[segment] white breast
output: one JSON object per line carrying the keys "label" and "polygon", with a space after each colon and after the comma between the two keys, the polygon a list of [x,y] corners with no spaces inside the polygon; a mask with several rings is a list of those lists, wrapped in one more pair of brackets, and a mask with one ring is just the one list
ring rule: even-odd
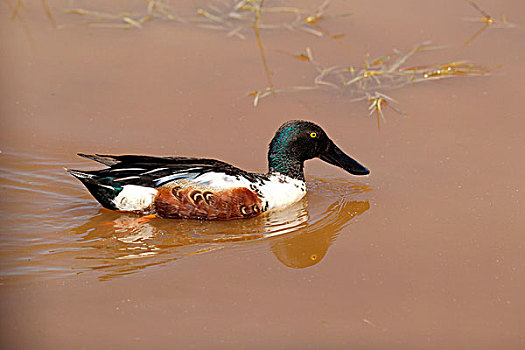
{"label": "white breast", "polygon": [[241,187],[245,187],[253,191],[255,190],[263,202],[263,207],[266,201],[268,210],[284,208],[300,200],[306,193],[306,187],[304,181],[298,180],[278,173],[270,174],[268,180],[264,180],[260,183],[254,184],[247,179],[242,177],[237,177],[220,173],[209,173],[196,177],[193,181],[197,182],[204,185],[220,189],[234,188]]}
{"label": "white breast", "polygon": [[271,174],[268,181],[264,181],[262,185],[257,185],[256,187],[262,195],[261,197],[263,201],[268,201],[268,210],[277,209],[282,209],[300,200],[306,193],[306,186],[304,181],[295,179],[279,174]]}

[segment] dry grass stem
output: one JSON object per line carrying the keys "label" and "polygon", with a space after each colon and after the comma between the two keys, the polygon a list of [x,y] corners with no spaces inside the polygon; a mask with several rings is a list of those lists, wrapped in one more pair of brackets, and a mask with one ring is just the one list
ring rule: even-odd
{"label": "dry grass stem", "polygon": [[380,129],[380,121],[386,122],[383,111],[386,106],[403,117],[406,117],[406,114],[395,108],[390,104],[397,101],[388,96],[378,92],[374,92],[373,94],[368,94],[367,99],[370,103],[369,108],[369,115],[375,114],[377,118],[378,129]]}
{"label": "dry grass stem", "polygon": [[80,15],[86,17],[88,26],[131,29],[141,29],[145,23],[149,22],[154,19],[157,19],[173,21],[180,21],[180,17],[179,19],[169,5],[163,1],[151,0],[143,0],[146,4],[142,12],[136,13],[131,13],[127,12],[117,13],[112,13],[76,8],[65,10],[65,12],[69,14]]}
{"label": "dry grass stem", "polygon": [[480,13],[484,17],[473,19],[467,19],[469,20],[483,23],[483,26],[472,35],[469,39],[464,42],[464,45],[469,45],[484,32],[487,28],[491,27],[496,28],[508,28],[516,26],[508,22],[505,15],[501,15],[501,19],[499,20],[493,17],[486,12],[482,9],[472,0],[466,0],[474,9]]}
{"label": "dry grass stem", "polygon": [[[300,31],[320,37],[328,36],[334,39],[341,39],[344,34],[332,34],[320,26],[319,21],[329,18],[324,13],[332,0],[325,0],[314,10],[288,6],[268,5],[262,6],[264,0],[235,0],[231,1],[217,0],[207,0],[205,5],[196,8],[191,15],[176,15],[172,7],[168,4],[168,0],[142,0],[145,4],[144,10],[133,13],[110,13],[102,11],[79,8],[73,8],[65,11],[66,13],[86,16],[88,25],[97,26],[124,28],[142,28],[144,23],[155,19],[159,19],[183,22],[188,22],[203,28],[224,31],[228,37],[237,37],[243,39],[256,21],[258,30],[279,30]],[[349,14],[340,14],[332,17],[342,17]],[[46,0],[41,0],[43,5],[47,8]],[[51,15],[50,20],[55,21]],[[15,0],[21,3],[23,0]],[[260,19],[264,16],[264,22]]]}
{"label": "dry grass stem", "polygon": [[32,45],[36,44],[35,43],[34,39],[24,18],[20,13],[20,10],[27,10],[23,1],[21,0],[16,0],[16,4],[13,5],[10,0],[6,0],[6,2],[11,12],[11,20],[14,21],[18,21],[21,25],[26,36],[31,44]]}
{"label": "dry grass stem", "polygon": [[256,4],[255,13],[255,20],[253,26],[261,58],[267,79],[269,85],[269,89],[273,91],[273,86],[272,73],[269,68],[266,58],[264,48],[262,44],[260,33],[260,29],[261,17],[264,0],[262,0],[253,3]]}
{"label": "dry grass stem", "polygon": [[[298,55],[286,54],[311,64],[317,73],[311,86],[298,86],[276,89],[270,89],[272,94],[287,92],[321,89],[334,91],[351,97],[355,100],[369,100],[371,114],[375,113],[379,120],[384,120],[384,108],[387,107],[404,117],[404,113],[391,106],[394,100],[386,95],[384,91],[400,88],[410,84],[414,84],[434,80],[458,77],[479,76],[487,75],[494,69],[464,61],[460,61],[421,66],[406,66],[407,61],[420,52],[437,49],[426,42],[416,46],[406,54],[394,49],[393,53],[370,60],[366,58],[361,66],[338,66],[326,67],[314,58],[311,50],[307,47],[306,52]],[[252,95],[256,100],[255,105],[263,98],[269,95],[268,90],[264,90],[265,92]]]}
{"label": "dry grass stem", "polygon": [[[262,6],[263,0],[237,0],[228,5],[223,2],[213,1],[206,5],[206,7],[201,7],[196,10],[197,17],[190,20],[201,27],[221,30],[231,33],[233,29],[242,36],[242,32],[248,30],[252,23],[258,22],[258,30],[276,30],[283,29],[293,31],[302,31],[319,37],[328,36],[335,38],[341,38],[342,34],[332,35],[319,26],[318,21],[325,18],[324,13],[331,0],[325,0],[317,9],[313,10],[283,6]],[[260,19],[264,17],[264,22]],[[210,27],[211,22],[214,26]]]}
{"label": "dry grass stem", "polygon": [[[372,59],[366,57],[360,65],[326,66],[316,60],[310,48],[303,53],[293,54],[279,51],[311,65],[316,73],[312,81],[306,85],[275,88],[261,37],[261,30],[279,30],[300,31],[320,37],[343,38],[344,34],[331,34],[319,24],[327,18],[326,11],[332,0],[322,0],[316,9],[304,9],[280,4],[273,6],[271,0],[235,0],[229,1],[205,0],[205,5],[198,7],[190,16],[177,16],[167,0],[143,0],[144,6],[135,13],[128,12],[114,13],[77,8],[69,9],[67,13],[83,16],[89,26],[130,29],[141,29],[149,22],[157,19],[190,23],[200,27],[225,32],[227,37],[235,37],[243,39],[253,30],[268,84],[267,88],[250,92],[255,107],[264,98],[278,93],[323,90],[333,91],[357,100],[367,100],[369,104],[370,114],[375,114],[379,122],[384,119],[384,112],[387,107],[404,117],[404,113],[391,106],[395,101],[384,93],[389,90],[427,81],[458,77],[481,76],[489,74],[494,68],[485,67],[465,61],[454,61],[425,66],[407,65],[408,60],[422,52],[437,49],[427,42],[417,45],[406,53],[396,50],[391,53]],[[468,45],[489,27],[507,27],[512,26],[503,15],[500,20],[491,16],[477,5],[473,0],[465,0],[483,16],[475,21],[483,23],[483,27],[464,43]],[[25,8],[23,0],[6,0],[11,9],[12,18],[20,21],[30,38],[30,34],[20,14]],[[45,13],[51,23],[56,26],[55,22],[46,0],[40,0]],[[346,13],[334,17],[346,16]]]}

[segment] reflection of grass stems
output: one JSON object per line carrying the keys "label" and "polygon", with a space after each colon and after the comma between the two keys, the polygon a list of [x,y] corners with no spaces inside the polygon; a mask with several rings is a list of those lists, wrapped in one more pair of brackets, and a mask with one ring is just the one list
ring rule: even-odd
{"label": "reflection of grass stems", "polygon": [[465,46],[469,45],[472,42],[488,28],[490,24],[491,23],[487,22],[477,31],[466,41],[464,43]]}
{"label": "reflection of grass stems", "polygon": [[271,73],[268,66],[265,55],[263,46],[261,40],[259,29],[261,16],[261,10],[263,6],[264,0],[260,0],[256,9],[254,26],[253,26],[257,42],[257,46],[258,46],[262,62],[264,67],[270,90],[273,90],[273,82],[271,77]]}
{"label": "reflection of grass stems", "polygon": [[512,27],[513,25],[507,22],[506,16],[504,15],[501,16],[501,20],[499,21],[495,18],[491,16],[477,5],[473,0],[466,0],[472,7],[480,13],[484,17],[476,19],[477,23],[478,22],[484,23],[482,27],[477,31],[466,41],[464,43],[465,46],[471,43],[479,36],[489,27],[497,24],[501,27]]}
{"label": "reflection of grass stems", "polygon": [[484,16],[484,17],[479,20],[485,24],[476,32],[471,37],[471,38],[466,41],[465,41],[464,45],[468,45],[473,41],[481,34],[492,24],[496,21],[496,20],[489,15],[477,5],[474,1],[470,0],[467,0],[468,3]]}
{"label": "reflection of grass stems", "polygon": [[11,19],[13,20],[18,17],[19,17],[19,10],[22,9],[26,9],[24,4],[22,0],[18,0],[16,1],[16,5],[13,8],[13,6],[10,1],[11,0],[7,0],[5,1],[9,4],[8,5],[12,11],[12,14]]}
{"label": "reflection of grass stems", "polygon": [[56,22],[49,7],[47,3],[47,0],[41,0],[41,3],[43,8],[46,15],[46,16],[54,28],[58,27],[57,26]]}
{"label": "reflection of grass stems", "polygon": [[16,5],[11,4],[10,0],[5,0],[8,5],[11,11],[12,11],[11,20],[18,20],[21,24],[24,32],[32,45],[36,44],[35,43],[34,39],[30,32],[26,22],[24,18],[19,13],[20,9],[25,9],[25,6],[22,0],[18,0],[16,1]]}

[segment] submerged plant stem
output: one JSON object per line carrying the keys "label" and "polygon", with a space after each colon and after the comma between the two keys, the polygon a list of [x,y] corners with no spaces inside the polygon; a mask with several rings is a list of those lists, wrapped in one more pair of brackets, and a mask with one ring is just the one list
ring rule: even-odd
{"label": "submerged plant stem", "polygon": [[253,26],[261,58],[266,75],[268,82],[270,90],[273,90],[273,81],[271,76],[271,72],[268,65],[266,60],[264,48],[262,44],[259,28],[261,16],[261,11],[264,1],[265,0],[260,0],[259,4],[256,11],[255,22]]}

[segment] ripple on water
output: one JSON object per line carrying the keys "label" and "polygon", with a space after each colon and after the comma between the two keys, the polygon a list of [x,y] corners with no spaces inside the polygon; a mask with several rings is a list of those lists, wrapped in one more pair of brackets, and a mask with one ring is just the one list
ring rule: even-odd
{"label": "ripple on water", "polygon": [[46,157],[17,153],[2,153],[0,175],[2,234],[0,240],[0,250],[2,254],[2,267],[1,278],[5,282],[38,278],[54,278],[96,270],[102,280],[133,273],[146,267],[164,264],[170,261],[231,247],[251,252],[271,252],[284,265],[294,268],[302,268],[314,265],[320,262],[339,233],[355,218],[370,208],[366,193],[371,189],[367,185],[335,179],[323,179],[309,178],[307,183],[309,191],[305,199],[284,210],[270,213],[252,219],[221,222],[206,222],[187,220],[168,220],[158,218],[146,221],[138,220],[137,216],[109,211],[101,208],[89,195],[83,186],[65,172],[64,167],[82,167],[79,163],[65,164],[60,158]]}

